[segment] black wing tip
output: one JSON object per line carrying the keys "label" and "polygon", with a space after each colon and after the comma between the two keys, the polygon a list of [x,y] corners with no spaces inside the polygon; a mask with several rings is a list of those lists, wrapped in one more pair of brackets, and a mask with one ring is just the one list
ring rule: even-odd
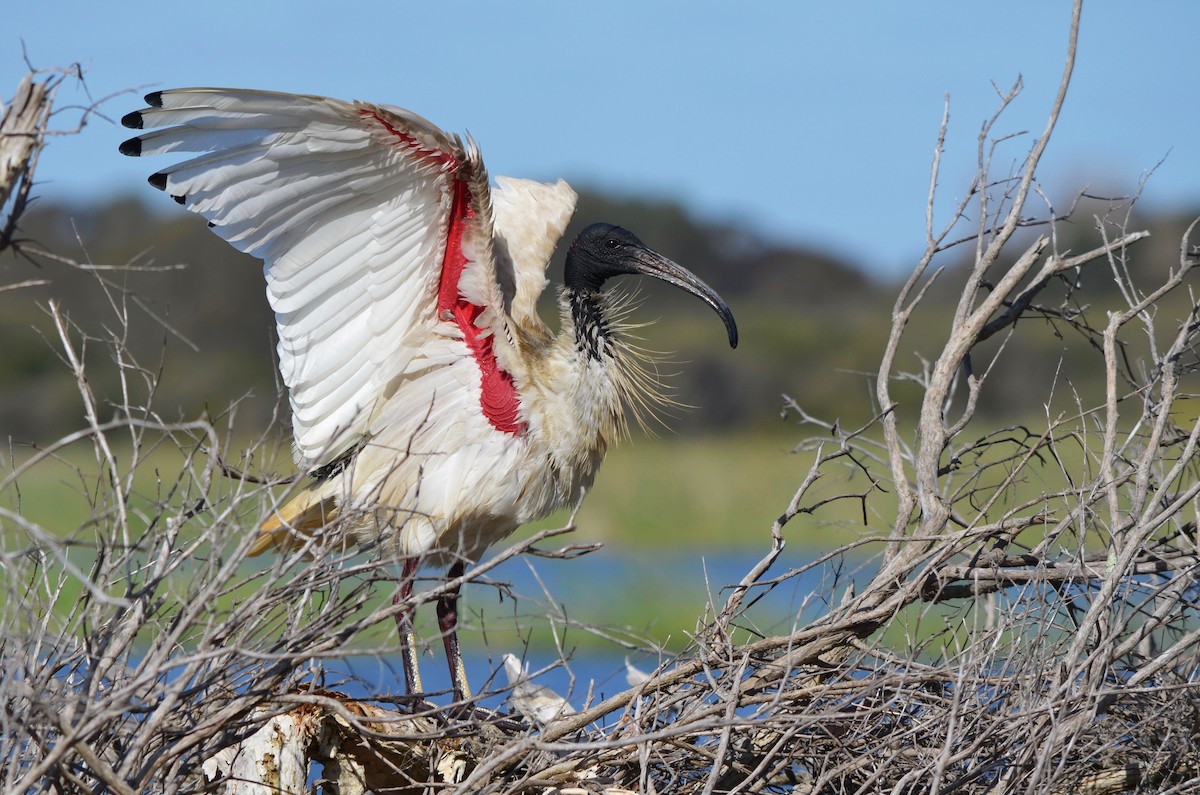
{"label": "black wing tip", "polygon": [[144,129],[144,123],[141,111],[134,111],[124,115],[121,119],[121,123],[124,127],[134,129]]}
{"label": "black wing tip", "polygon": [[[143,111],[138,110],[128,113],[121,118],[121,124],[127,128],[138,129],[144,129]],[[155,91],[144,96],[144,101],[153,109],[161,109],[163,106],[163,91]]]}
{"label": "black wing tip", "polygon": [[[149,177],[147,181],[154,187],[165,192],[167,189],[168,175],[164,172],[156,172]],[[171,193],[171,198],[178,204],[182,205],[186,204],[187,199],[185,194],[177,195]]]}
{"label": "black wing tip", "polygon": [[119,149],[120,153],[127,156],[136,157],[141,155],[142,151],[142,141],[138,136],[125,141],[120,144]]}

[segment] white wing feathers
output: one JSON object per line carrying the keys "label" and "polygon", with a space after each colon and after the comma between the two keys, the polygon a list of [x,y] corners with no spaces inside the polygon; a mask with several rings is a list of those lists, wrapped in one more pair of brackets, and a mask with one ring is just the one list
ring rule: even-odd
{"label": "white wing feathers", "polygon": [[[574,205],[574,194],[565,185],[545,186],[550,211],[543,228],[557,232],[544,256],[496,256],[487,176],[476,148],[402,109],[316,97],[244,90],[186,89],[148,95],[149,108],[125,117],[125,125],[142,128],[172,126],[143,134],[121,146],[126,154],[202,153],[151,176],[151,182],[209,220],[215,232],[239,249],[264,259],[268,296],[278,320],[280,369],[290,394],[298,462],[309,469],[336,459],[359,443],[389,384],[401,376],[439,322],[436,306],[457,180],[465,180],[470,192],[470,218],[463,218],[463,254],[480,265],[463,269],[473,284],[454,285],[470,302],[487,301],[475,324],[499,339],[513,340],[508,309],[512,307],[526,323],[545,282],[544,267]],[[513,189],[507,182],[499,193],[498,215],[508,217]],[[496,346],[497,361],[511,363],[515,352]],[[440,333],[461,336],[456,326]]]}
{"label": "white wing feathers", "polygon": [[547,283],[545,273],[546,267],[574,212],[577,195],[561,178],[553,185],[522,179],[496,177],[497,189],[492,192],[492,207],[496,234],[503,242],[502,249],[509,258],[516,277],[515,294],[512,298],[509,313],[518,327],[536,323],[536,304]]}

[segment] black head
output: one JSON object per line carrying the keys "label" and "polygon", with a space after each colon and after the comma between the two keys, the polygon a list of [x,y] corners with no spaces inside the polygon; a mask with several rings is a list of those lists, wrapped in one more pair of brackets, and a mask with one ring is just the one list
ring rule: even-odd
{"label": "black head", "polygon": [[599,294],[605,280],[616,276],[642,274],[665,281],[683,289],[702,299],[714,309],[725,324],[731,347],[737,347],[738,333],[734,319],[727,305],[720,296],[690,271],[652,250],[632,233],[622,227],[605,223],[594,223],[582,230],[569,247],[565,263],[564,282],[567,288],[579,294]]}
{"label": "black head", "polygon": [[565,284],[572,289],[584,292],[599,292],[605,280],[614,276],[637,273],[633,257],[636,252],[648,249],[634,234],[618,226],[604,223],[594,223],[583,229],[571,244],[567,254],[564,277]]}

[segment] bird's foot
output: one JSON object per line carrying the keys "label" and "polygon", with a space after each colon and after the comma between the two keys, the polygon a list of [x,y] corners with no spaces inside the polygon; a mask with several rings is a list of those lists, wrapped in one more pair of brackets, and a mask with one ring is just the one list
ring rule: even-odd
{"label": "bird's foot", "polygon": [[432,701],[428,697],[437,693],[411,692],[401,695],[391,695],[385,700],[405,710],[412,715],[422,715],[436,717],[444,710],[442,706]]}
{"label": "bird's foot", "polygon": [[530,726],[516,716],[480,706],[470,702],[456,702],[445,707],[441,715],[449,727],[454,727],[469,733],[485,726],[493,727],[506,734],[524,733]]}

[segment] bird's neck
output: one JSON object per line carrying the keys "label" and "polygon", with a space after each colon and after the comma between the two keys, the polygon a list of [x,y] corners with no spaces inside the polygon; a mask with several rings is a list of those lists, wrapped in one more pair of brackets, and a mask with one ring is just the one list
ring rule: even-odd
{"label": "bird's neck", "polygon": [[603,294],[599,291],[587,289],[568,288],[564,289],[564,300],[570,310],[571,326],[576,348],[581,355],[593,360],[600,360],[604,355],[612,357],[613,332],[609,319]]}
{"label": "bird's neck", "polygon": [[629,308],[628,297],[567,285],[560,292],[562,329],[544,366],[557,377],[544,383],[554,385],[553,394],[547,393],[541,403],[548,417],[552,414],[559,419],[544,422],[545,427],[554,427],[554,438],[571,437],[566,428],[587,439],[576,446],[592,451],[597,466],[607,445],[626,433],[628,418],[641,424],[671,402],[662,385],[654,355],[629,343],[625,330],[630,325],[624,320]]}

